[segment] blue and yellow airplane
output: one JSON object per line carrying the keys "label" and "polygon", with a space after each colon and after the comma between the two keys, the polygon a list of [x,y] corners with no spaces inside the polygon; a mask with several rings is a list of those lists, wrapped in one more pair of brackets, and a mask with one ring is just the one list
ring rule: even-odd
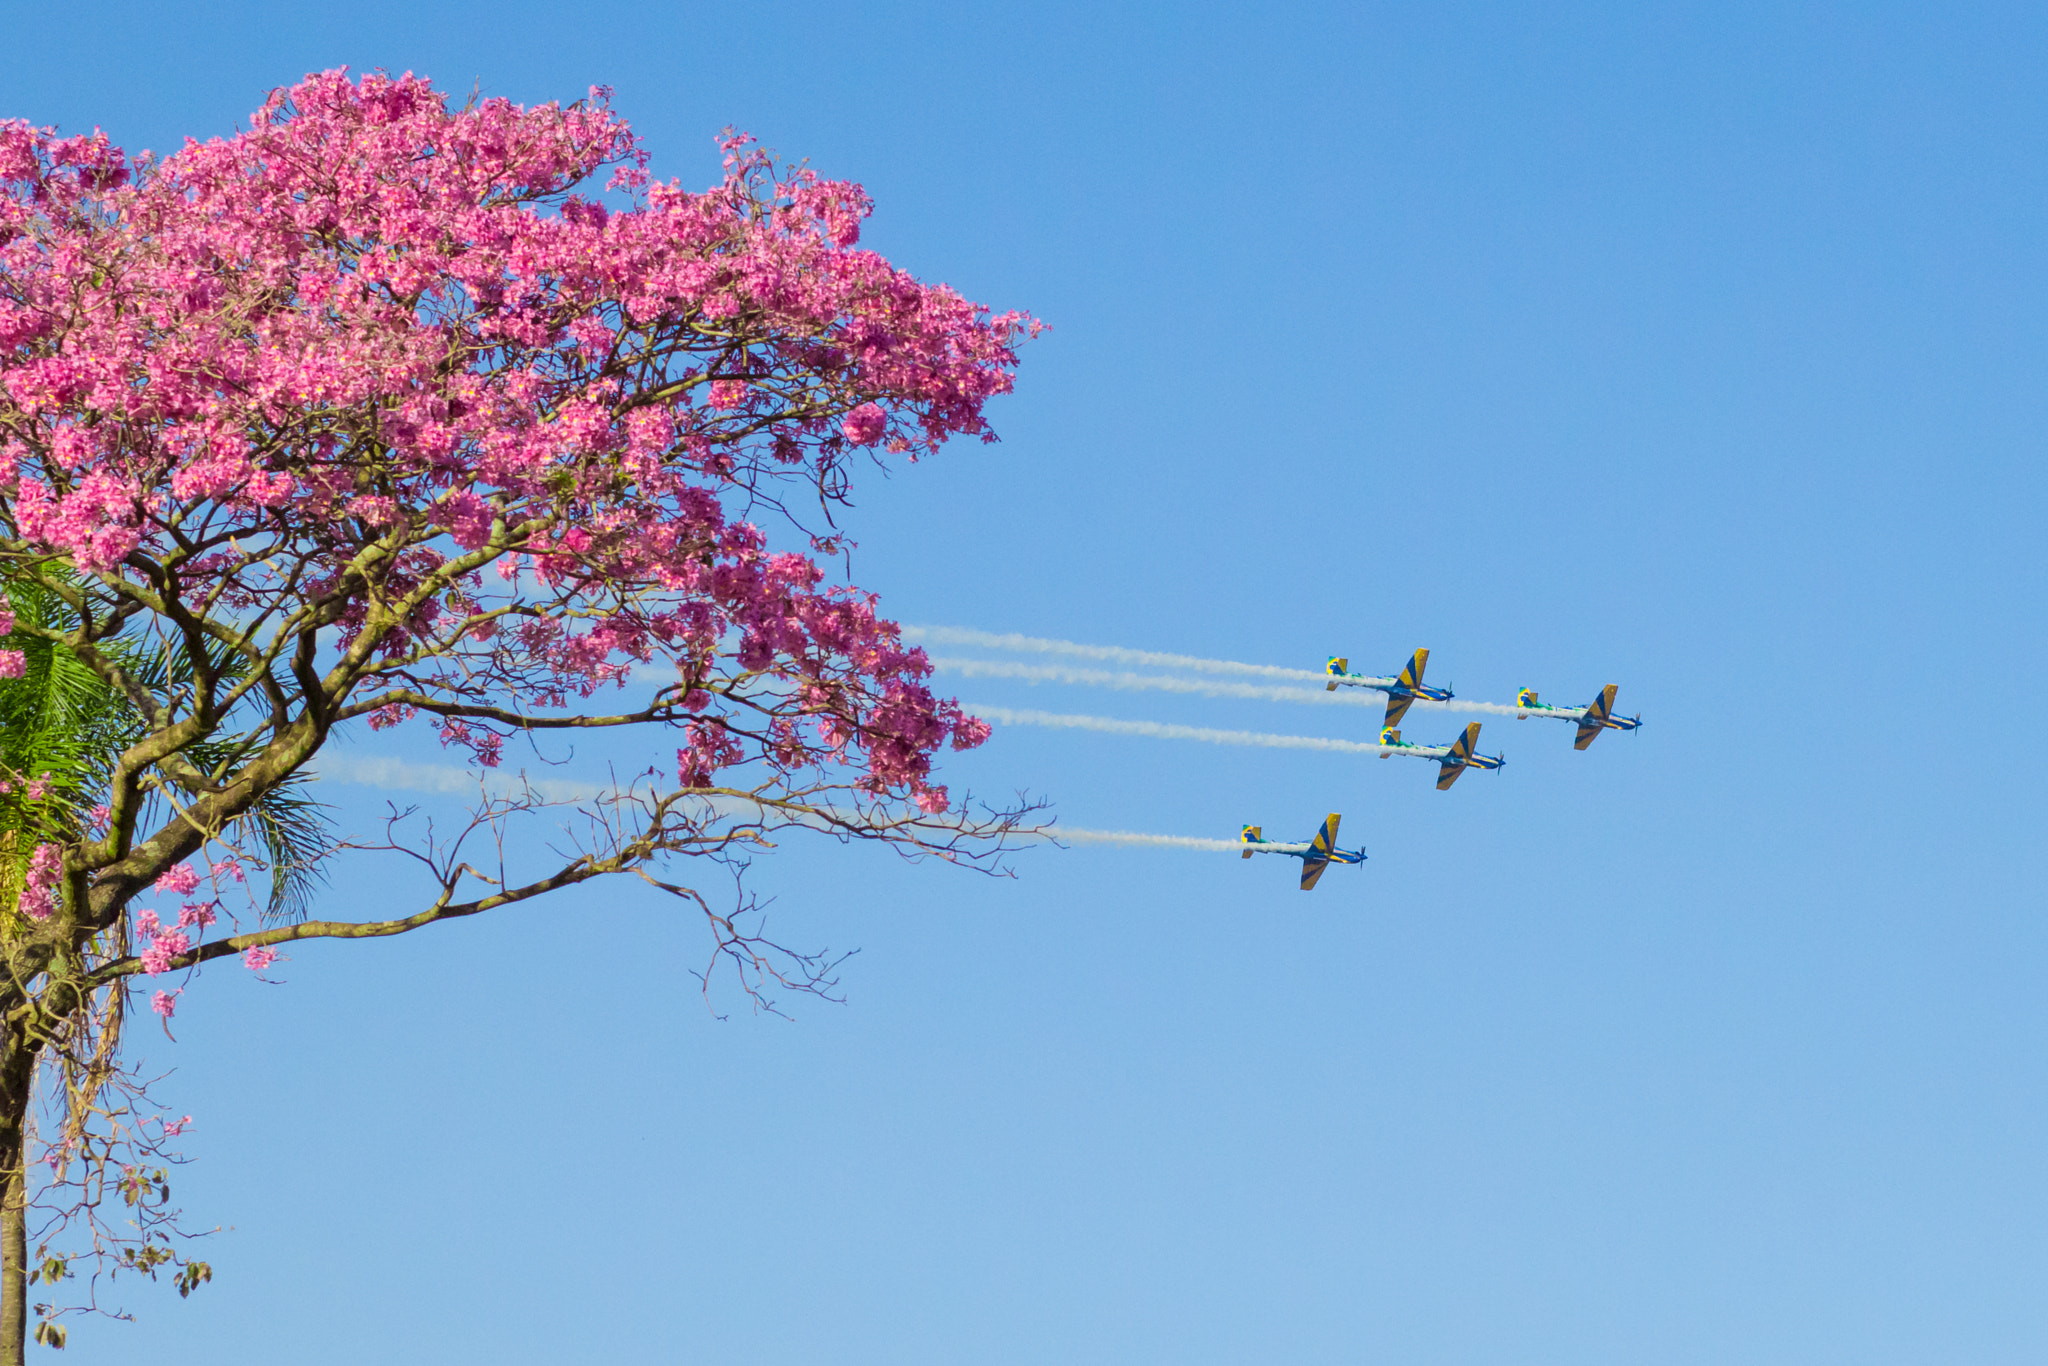
{"label": "blue and yellow airplane", "polygon": [[1606,729],[1633,731],[1641,726],[1641,717],[1616,716],[1612,711],[1618,688],[1610,683],[1585,707],[1556,707],[1539,703],[1536,690],[1522,689],[1517,692],[1517,719],[1525,719],[1529,716],[1553,717],[1575,722],[1579,726],[1574,748],[1583,750]]}
{"label": "blue and yellow airplane", "polygon": [[1341,815],[1332,812],[1311,841],[1305,844],[1272,843],[1264,841],[1261,826],[1245,825],[1241,830],[1242,858],[1249,859],[1255,853],[1273,853],[1289,855],[1303,860],[1300,882],[1301,891],[1312,890],[1330,863],[1359,864],[1367,859],[1364,850],[1346,851],[1335,846]]}
{"label": "blue and yellow airplane", "polygon": [[1428,649],[1417,649],[1408,663],[1396,677],[1376,677],[1348,673],[1348,659],[1334,656],[1328,660],[1326,691],[1335,691],[1340,685],[1369,688],[1385,692],[1388,698],[1383,726],[1397,726],[1414,700],[1449,701],[1454,695],[1451,689],[1425,686],[1422,681],[1429,654]]}
{"label": "blue and yellow airplane", "polygon": [[1468,767],[1496,771],[1504,766],[1504,756],[1485,756],[1475,750],[1482,723],[1472,722],[1452,744],[1447,746],[1424,746],[1401,741],[1401,731],[1392,727],[1383,727],[1379,739],[1382,759],[1397,754],[1433,759],[1442,766],[1436,786],[1440,790],[1448,790]]}

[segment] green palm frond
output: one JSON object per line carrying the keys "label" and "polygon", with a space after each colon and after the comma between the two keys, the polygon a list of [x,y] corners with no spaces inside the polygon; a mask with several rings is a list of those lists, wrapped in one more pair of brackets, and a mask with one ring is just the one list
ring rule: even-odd
{"label": "green palm frond", "polygon": [[297,790],[311,780],[296,777],[268,794],[242,822],[263,845],[270,870],[270,892],[262,918],[272,922],[295,922],[307,917],[315,887],[326,880],[324,857],[332,850],[331,821],[326,807]]}
{"label": "green palm frond", "polygon": [[[0,679],[0,763],[12,789],[0,796],[0,904],[11,909],[29,853],[41,839],[76,839],[82,831],[84,810],[103,793],[118,755],[145,733],[145,724],[133,704],[63,645],[18,632],[0,644],[24,652],[25,668],[21,678]],[[258,844],[269,870],[269,893],[262,917],[267,920],[303,919],[322,874],[321,862],[332,846],[328,810],[305,794],[308,779],[297,775],[265,796],[224,834]],[[117,639],[100,643],[149,692],[167,699],[191,676],[190,662],[177,650],[146,649],[137,641]],[[76,624],[63,600],[32,585],[12,583],[5,590],[19,622],[57,632]],[[187,749],[186,758],[204,770],[240,757],[230,745],[203,742]],[[237,673],[232,660],[209,660],[216,672],[230,678]],[[46,790],[41,798],[29,798],[23,789],[27,780],[38,780]]]}

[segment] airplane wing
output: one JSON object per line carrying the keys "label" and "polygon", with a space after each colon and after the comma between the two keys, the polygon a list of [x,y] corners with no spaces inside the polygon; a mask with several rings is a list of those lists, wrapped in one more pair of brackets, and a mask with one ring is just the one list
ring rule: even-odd
{"label": "airplane wing", "polygon": [[1579,721],[1578,731],[1574,749],[1583,750],[1606,728],[1618,689],[1616,685],[1608,684],[1585,710]]}
{"label": "airplane wing", "polygon": [[1474,722],[1469,724],[1442,759],[1442,770],[1436,785],[1439,790],[1448,790],[1457,780],[1469,765],[1477,744],[1482,723]]}
{"label": "airplane wing", "polygon": [[1311,842],[1311,852],[1327,859],[1335,849],[1341,815],[1337,813],[1330,813]]}
{"label": "airplane wing", "polygon": [[1313,890],[1324,871],[1330,866],[1330,858],[1311,853],[1304,861],[1299,888],[1304,891]]}
{"label": "airplane wing", "polygon": [[1398,676],[1398,683],[1404,687],[1413,688],[1419,686],[1423,678],[1429,654],[1428,649],[1417,649],[1411,659]]}

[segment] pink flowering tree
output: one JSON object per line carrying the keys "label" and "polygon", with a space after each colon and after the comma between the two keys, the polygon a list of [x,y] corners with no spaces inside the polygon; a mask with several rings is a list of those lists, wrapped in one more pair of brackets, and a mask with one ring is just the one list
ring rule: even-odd
{"label": "pink flowering tree", "polygon": [[[727,138],[724,178],[703,193],[649,181],[642,149],[599,91],[572,107],[448,102],[424,80],[325,74],[273,95],[239,135],[132,162],[103,138],[0,123],[0,588],[42,607],[0,621],[0,680],[24,675],[38,650],[102,685],[119,713],[83,759],[0,763],[14,809],[0,873],[0,1360],[20,1360],[34,1304],[37,1338],[61,1344],[69,1306],[97,1306],[102,1273],[169,1273],[188,1292],[211,1274],[176,1237],[164,1165],[184,1118],[158,1113],[121,1056],[126,1013],[170,1021],[202,965],[230,957],[262,973],[293,940],[389,936],[625,874],[675,898],[706,926],[706,970],[725,964],[753,998],[831,988],[830,961],[762,939],[729,875],[782,834],[809,831],[987,867],[1022,813],[967,809],[936,780],[935,755],[980,744],[988,728],[928,689],[929,665],[863,591],[832,582],[817,562],[844,554],[831,514],[862,460],[929,453],[956,435],[991,441],[984,405],[1011,387],[1015,344],[1038,326],[917,280],[857,245],[867,196]],[[289,796],[338,733],[428,726],[481,780],[465,827],[413,834],[402,813],[354,847],[410,854],[429,889],[403,916],[365,923],[307,918],[292,903],[330,847]],[[507,744],[546,747],[549,731],[635,730],[634,762],[564,804],[561,786],[498,777]],[[552,839],[509,839],[520,823],[544,823]]]}

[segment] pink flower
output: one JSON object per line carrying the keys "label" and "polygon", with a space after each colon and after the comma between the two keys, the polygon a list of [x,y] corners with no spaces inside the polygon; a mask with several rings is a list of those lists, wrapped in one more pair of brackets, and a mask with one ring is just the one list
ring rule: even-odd
{"label": "pink flower", "polygon": [[880,441],[886,430],[886,415],[879,405],[871,401],[862,404],[847,413],[841,424],[841,430],[848,441],[861,446],[872,445]]}
{"label": "pink flower", "polygon": [[25,675],[26,663],[24,651],[16,650],[0,650],[0,678],[20,678]]}
{"label": "pink flower", "polygon": [[46,843],[37,845],[31,856],[19,902],[21,911],[33,919],[46,920],[57,910],[62,901],[58,887],[62,871],[62,853],[58,846]]}
{"label": "pink flower", "polygon": [[193,892],[199,886],[199,877],[189,865],[179,864],[165,871],[153,884],[156,891],[176,895],[184,895]]}
{"label": "pink flower", "polygon": [[[188,1114],[175,1121],[160,1121],[162,1128],[163,1137],[177,1137],[193,1124],[193,1117]],[[162,1013],[168,1016],[170,1012],[165,1009]]]}
{"label": "pink flower", "polygon": [[159,931],[151,943],[138,957],[145,973],[153,976],[162,974],[171,970],[171,961],[174,957],[187,951],[190,947],[190,940],[182,931],[174,929],[164,929]]}
{"label": "pink flower", "polygon": [[183,904],[177,924],[181,928],[202,927],[212,925],[216,921],[215,903],[195,903]]}
{"label": "pink flower", "polygon": [[156,911],[146,908],[136,912],[134,916],[134,929],[138,935],[148,937],[156,935],[160,928],[160,921]]}
{"label": "pink flower", "polygon": [[736,409],[742,406],[746,400],[747,386],[741,379],[716,379],[710,384],[709,403],[711,407],[721,409]]}
{"label": "pink flower", "polygon": [[47,778],[36,778],[28,781],[24,786],[24,796],[31,800],[39,801],[45,799],[49,794],[49,782]]}
{"label": "pink flower", "polygon": [[[177,996],[182,993],[158,990],[152,995],[151,1009],[168,1021],[174,1014]],[[166,1133],[173,1132],[167,1126]]]}
{"label": "pink flower", "polygon": [[239,883],[245,882],[244,872],[237,858],[230,857],[219,862],[209,864],[209,870],[216,878],[225,877]]}
{"label": "pink flower", "polygon": [[251,946],[243,951],[242,958],[244,965],[253,971],[261,972],[279,960],[280,954],[264,946]]}
{"label": "pink flower", "polygon": [[442,515],[447,518],[453,540],[465,550],[474,550],[488,544],[496,511],[492,505],[470,491],[461,491],[445,501]]}

